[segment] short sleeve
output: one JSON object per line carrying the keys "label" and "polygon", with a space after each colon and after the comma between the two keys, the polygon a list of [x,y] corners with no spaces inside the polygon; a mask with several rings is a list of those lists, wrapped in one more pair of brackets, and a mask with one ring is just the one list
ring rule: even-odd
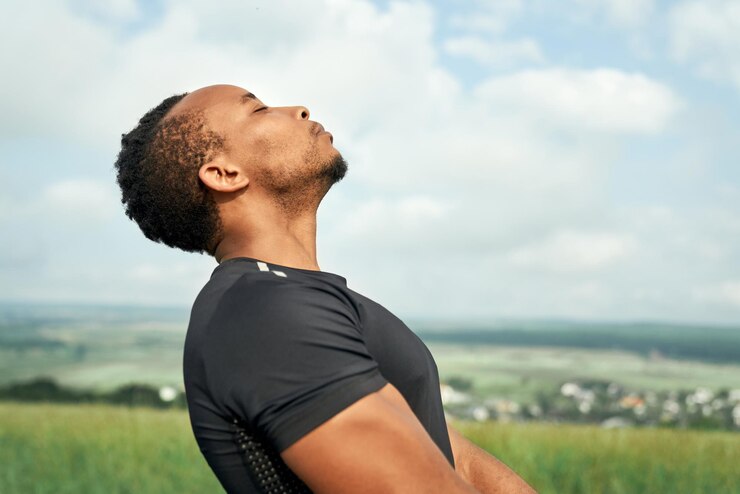
{"label": "short sleeve", "polygon": [[335,288],[285,279],[263,279],[256,281],[245,276],[234,284],[223,296],[209,326],[204,358],[207,381],[212,397],[229,412],[247,421],[281,452],[303,436],[364,396],[383,387],[387,382],[365,345],[357,313]]}

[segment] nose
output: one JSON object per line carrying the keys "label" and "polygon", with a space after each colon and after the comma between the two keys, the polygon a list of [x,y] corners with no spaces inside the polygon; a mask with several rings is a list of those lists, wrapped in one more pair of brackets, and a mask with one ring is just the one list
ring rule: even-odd
{"label": "nose", "polygon": [[296,106],[298,107],[294,107],[295,115],[300,119],[305,120],[309,119],[310,115],[309,111],[306,107],[302,106]]}

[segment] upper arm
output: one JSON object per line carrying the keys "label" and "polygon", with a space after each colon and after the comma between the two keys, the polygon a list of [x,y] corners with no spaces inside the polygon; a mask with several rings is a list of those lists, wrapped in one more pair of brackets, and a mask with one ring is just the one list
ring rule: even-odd
{"label": "upper arm", "polygon": [[448,423],[447,426],[448,433],[456,470],[463,478],[467,478],[466,471],[466,460],[469,450],[471,444],[469,440],[455,429]]}
{"label": "upper arm", "polygon": [[280,453],[285,463],[316,493],[350,492],[355,493],[399,492],[410,493],[444,492],[455,493],[473,493],[477,492],[459,477],[408,406],[401,394],[391,383],[376,391],[367,395],[340,412]]}

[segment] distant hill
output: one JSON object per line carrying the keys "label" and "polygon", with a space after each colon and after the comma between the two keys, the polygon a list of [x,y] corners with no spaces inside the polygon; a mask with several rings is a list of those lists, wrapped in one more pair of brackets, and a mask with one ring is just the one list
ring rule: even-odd
{"label": "distant hill", "polygon": [[[662,356],[675,359],[689,359],[720,363],[740,363],[740,327],[646,322],[621,323],[617,322],[589,322],[562,320],[497,320],[472,322],[443,320],[424,320],[405,318],[405,323],[426,342],[439,342],[463,344],[486,344],[512,346],[562,347],[632,351],[642,355]],[[36,348],[50,350],[71,347],[77,355],[84,355],[82,348],[92,348],[98,344],[124,346],[132,342],[131,337],[135,334],[134,344],[179,349],[186,333],[190,307],[158,307],[57,304],[19,304],[0,301],[0,348],[23,350]]]}
{"label": "distant hill", "polygon": [[488,326],[482,324],[472,325],[450,323],[433,326],[418,322],[411,328],[426,342],[439,342],[463,344],[485,344],[515,346],[561,347],[620,350],[635,352],[644,355],[661,356],[676,359],[689,359],[720,363],[740,363],[740,327],[646,323],[588,323],[568,321],[547,322],[525,321],[519,323],[513,321],[503,324],[499,323]]}

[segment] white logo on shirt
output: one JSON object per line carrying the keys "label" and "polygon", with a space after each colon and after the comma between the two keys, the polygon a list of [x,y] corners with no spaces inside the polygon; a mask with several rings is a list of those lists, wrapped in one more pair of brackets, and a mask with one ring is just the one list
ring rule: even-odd
{"label": "white logo on shirt", "polygon": [[257,261],[257,264],[261,272],[262,271],[269,271],[273,273],[278,276],[287,277],[287,276],[284,272],[276,270],[271,271],[265,262]]}

